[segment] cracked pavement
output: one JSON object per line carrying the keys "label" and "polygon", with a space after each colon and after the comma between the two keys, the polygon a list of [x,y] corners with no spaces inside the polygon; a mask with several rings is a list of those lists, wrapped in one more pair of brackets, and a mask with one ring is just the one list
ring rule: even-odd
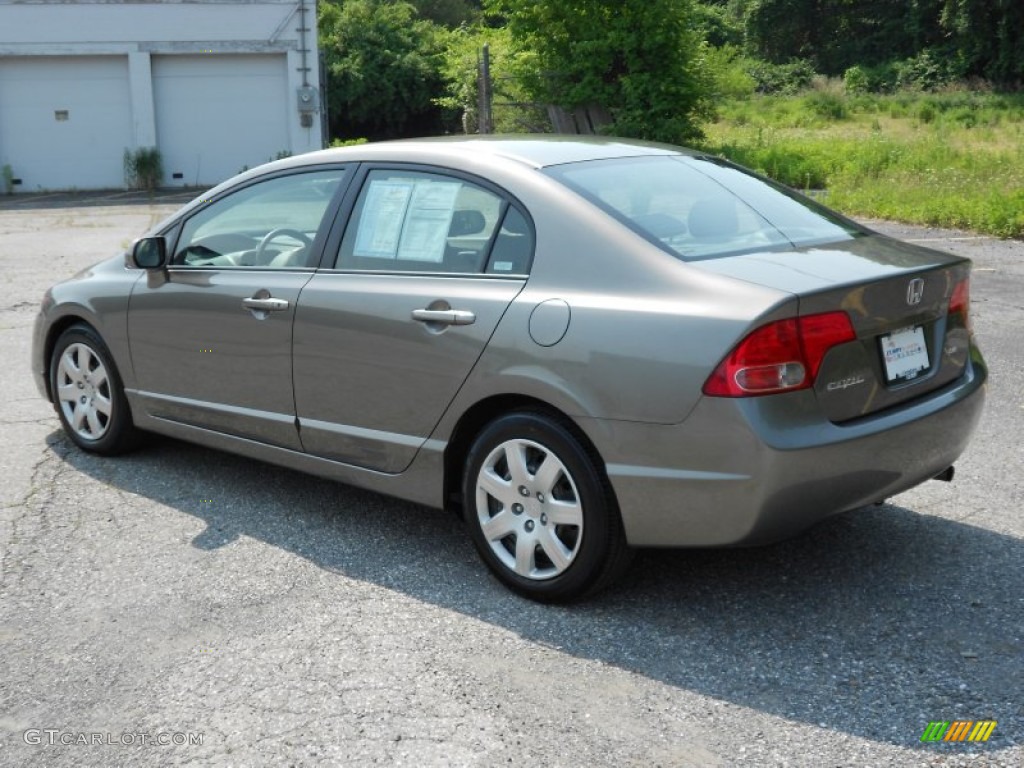
{"label": "cracked pavement", "polygon": [[[34,309],[47,286],[120,249],[174,206],[156,204],[64,206],[51,201],[0,209],[0,381],[5,394],[0,412],[0,764],[26,766],[210,765],[609,766],[1019,766],[1024,764],[1024,519],[1023,387],[1024,244],[887,224],[877,228],[974,257],[974,323],[992,372],[985,419],[952,484],[930,483],[878,506],[829,520],[790,542],[752,550],[641,552],[623,583],[581,607],[544,607],[516,598],[487,576],[459,522],[444,513],[176,441],[156,439],[129,456],[108,461],[79,452],[62,437],[55,414],[36,394],[27,366]],[[922,744],[918,740],[928,720],[993,719],[999,722],[988,744]],[[46,729],[65,737],[100,733],[109,744],[26,743]],[[142,745],[138,734],[202,734],[202,745]]]}

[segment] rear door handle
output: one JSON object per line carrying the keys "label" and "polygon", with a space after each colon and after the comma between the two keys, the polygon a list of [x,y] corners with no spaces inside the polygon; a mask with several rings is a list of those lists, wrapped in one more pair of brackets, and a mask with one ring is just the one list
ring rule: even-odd
{"label": "rear door handle", "polygon": [[475,314],[470,311],[449,309],[445,310],[417,309],[412,311],[412,318],[418,322],[439,324],[444,325],[469,325],[475,322],[476,318]]}
{"label": "rear door handle", "polygon": [[282,299],[269,297],[263,298],[252,297],[243,299],[242,304],[245,309],[256,311],[280,311],[287,310],[289,306],[289,301]]}

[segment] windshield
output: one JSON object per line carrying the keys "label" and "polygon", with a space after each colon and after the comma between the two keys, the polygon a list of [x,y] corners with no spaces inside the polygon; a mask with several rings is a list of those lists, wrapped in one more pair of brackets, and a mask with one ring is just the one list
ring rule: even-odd
{"label": "windshield", "polygon": [[546,172],[659,246],[686,261],[767,249],[772,250],[847,240],[866,233],[856,225],[816,203],[727,162],[711,158],[669,155],[584,162],[551,167]]}

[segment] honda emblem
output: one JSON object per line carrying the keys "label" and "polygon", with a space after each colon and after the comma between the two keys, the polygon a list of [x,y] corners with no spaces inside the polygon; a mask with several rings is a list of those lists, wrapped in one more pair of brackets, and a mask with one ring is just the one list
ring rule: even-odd
{"label": "honda emblem", "polygon": [[924,291],[925,283],[922,278],[914,278],[909,282],[906,295],[907,305],[914,306],[918,304],[922,301]]}

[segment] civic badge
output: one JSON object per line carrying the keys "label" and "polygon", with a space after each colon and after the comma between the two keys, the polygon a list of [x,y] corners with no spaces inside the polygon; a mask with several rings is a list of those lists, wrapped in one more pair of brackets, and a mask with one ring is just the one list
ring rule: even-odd
{"label": "civic badge", "polygon": [[906,296],[907,305],[914,306],[918,304],[922,301],[924,291],[925,283],[922,278],[915,278],[909,281]]}

